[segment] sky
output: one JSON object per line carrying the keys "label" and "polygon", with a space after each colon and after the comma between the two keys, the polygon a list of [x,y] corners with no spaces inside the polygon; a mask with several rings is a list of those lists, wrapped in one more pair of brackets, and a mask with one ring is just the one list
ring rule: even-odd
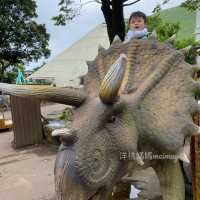
{"label": "sky", "polygon": [[[36,0],[37,6],[37,15],[38,13],[37,23],[41,23],[46,25],[47,31],[50,35],[49,47],[51,50],[51,56],[46,60],[41,58],[37,63],[33,62],[26,66],[26,69],[31,69],[35,67],[40,66],[44,61],[47,62],[54,58],[57,55],[77,41],[87,33],[104,21],[104,19],[100,7],[102,6],[95,2],[83,6],[81,10],[79,15],[73,20],[68,23],[65,27],[59,26],[55,26],[53,21],[50,19],[58,14],[58,4],[59,0],[43,1],[45,0]],[[128,18],[131,12],[139,10],[143,12],[148,15],[150,15],[153,9],[157,4],[162,2],[162,0],[142,0],[136,4],[124,8],[124,14],[125,18]],[[163,9],[176,6],[185,0],[170,0],[170,3],[164,6]],[[89,0],[75,0],[75,3],[82,2],[86,2]]]}

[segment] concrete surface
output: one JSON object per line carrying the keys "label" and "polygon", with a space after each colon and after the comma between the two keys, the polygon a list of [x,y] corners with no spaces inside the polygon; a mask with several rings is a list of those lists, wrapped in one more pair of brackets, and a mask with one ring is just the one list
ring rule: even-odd
{"label": "concrete surface", "polygon": [[13,132],[1,132],[0,135],[0,199],[5,200],[54,200],[54,178],[53,171],[56,152],[56,148],[52,146],[43,145],[33,146],[26,148],[18,150],[14,150],[11,146],[11,142],[13,138]]}
{"label": "concrete surface", "polygon": [[[17,149],[13,149],[11,143],[13,139],[13,131],[1,131],[0,134],[0,200],[55,200],[54,183],[54,176],[53,171],[54,167],[54,163],[57,150],[57,147],[50,145],[40,145],[30,146],[26,148],[15,150]],[[54,104],[41,107],[42,113],[45,117],[49,114],[55,114],[62,111],[66,106],[59,104]],[[5,116],[6,118],[11,119],[11,113],[6,111]]]}

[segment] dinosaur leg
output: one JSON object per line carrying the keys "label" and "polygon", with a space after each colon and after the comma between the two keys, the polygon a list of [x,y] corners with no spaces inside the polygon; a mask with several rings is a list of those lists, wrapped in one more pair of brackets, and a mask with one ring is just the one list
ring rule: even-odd
{"label": "dinosaur leg", "polygon": [[127,183],[133,184],[136,188],[140,190],[139,194],[138,195],[138,199],[144,199],[153,200],[162,199],[160,184],[158,177],[155,171],[152,167],[147,167],[149,168],[139,169],[134,171],[131,175],[132,176],[126,176],[122,178],[122,182],[123,181]]}
{"label": "dinosaur leg", "polygon": [[154,167],[158,175],[161,185],[161,189],[163,197],[163,200],[185,200],[185,186],[184,179],[179,162],[175,162],[172,160],[162,160],[164,161],[159,161]]}

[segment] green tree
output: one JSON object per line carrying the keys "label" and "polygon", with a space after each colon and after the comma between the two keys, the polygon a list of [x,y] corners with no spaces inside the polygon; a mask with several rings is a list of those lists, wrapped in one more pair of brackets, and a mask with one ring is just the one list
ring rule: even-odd
{"label": "green tree", "polygon": [[105,21],[107,25],[107,30],[110,43],[112,43],[113,40],[116,34],[117,35],[122,39],[120,40],[124,40],[125,36],[125,24],[123,8],[126,6],[129,6],[135,4],[142,0],[135,0],[131,1],[127,0],[94,0],[83,3],[80,0],[80,5],[74,8],[74,1],[72,0],[60,0],[59,5],[59,9],[60,11],[58,16],[52,18],[55,20],[55,24],[58,25],[66,25],[67,20],[72,20],[74,17],[78,15],[81,8],[85,5],[93,2],[101,4],[101,9],[104,16]]}
{"label": "green tree", "polygon": [[[89,0],[85,3],[81,2],[81,0],[80,1],[80,5],[75,7],[74,6],[74,1],[72,0],[60,0],[59,5],[60,11],[58,16],[52,18],[55,20],[55,24],[58,25],[66,25],[66,22],[73,19],[73,18],[79,14],[81,8],[85,5],[89,3],[97,3],[101,4],[101,9],[104,16],[105,21],[107,25],[107,31],[110,42],[111,44],[114,38],[116,34],[117,35],[122,39],[120,40],[124,40],[125,36],[125,30],[126,32],[125,23],[123,9],[125,6],[129,6],[137,3],[141,1],[142,0]],[[198,0],[187,0],[181,4],[183,6],[191,10],[192,10],[196,9],[200,7],[200,1]],[[161,4],[166,4],[170,2],[170,0],[163,0]],[[156,11],[156,9],[160,9],[160,5],[159,5],[153,10]]]}
{"label": "green tree", "polygon": [[[98,0],[94,0],[90,1],[90,0],[85,3],[80,3],[79,7],[74,7],[74,0],[60,0],[59,6],[60,10],[59,15],[53,18],[56,25],[66,25],[67,21],[72,19],[79,14],[80,9],[85,5],[92,2],[101,4],[101,9],[103,13],[107,27],[108,36],[111,44],[116,34],[124,41],[125,34],[127,27],[124,19],[123,12],[123,7],[132,5],[137,3],[142,0],[139,0]],[[153,12],[153,16],[148,17],[148,29],[151,33],[154,30],[156,30],[159,41],[164,41],[170,37],[178,32],[180,28],[179,23],[173,23],[163,22],[160,16],[161,6],[160,4],[154,8]],[[195,64],[195,57],[200,54],[198,51],[200,44],[192,37],[190,38],[186,38],[183,40],[176,41],[174,44],[174,48],[178,49],[186,47],[190,45],[193,48],[189,51],[186,56],[186,61],[192,64]],[[200,0],[186,0],[180,5],[190,10],[195,10],[200,7]],[[162,0],[162,4],[170,3],[171,0]]]}
{"label": "green tree", "polygon": [[33,0],[0,0],[0,76],[1,80],[2,80],[7,69],[12,70],[10,69],[17,66],[20,64],[24,65],[26,62],[36,61],[42,57],[46,57],[46,58],[50,55],[50,51],[48,47],[49,35],[46,31],[45,25],[41,24],[38,24],[35,20],[37,16],[36,11],[36,2]]}
{"label": "green tree", "polygon": [[198,0],[186,0],[183,4],[182,2],[182,6],[186,8],[191,11],[192,11],[196,10],[200,8],[200,1]]}
{"label": "green tree", "polygon": [[[177,34],[180,29],[179,23],[174,23],[164,22],[161,17],[160,14],[161,8],[160,10],[159,6],[154,9],[154,14],[151,16],[149,16],[147,22],[148,29],[151,33],[154,29],[155,30],[157,35],[157,39],[162,42],[165,41],[174,35],[178,35]],[[184,54],[185,54],[185,61],[191,64],[196,64],[196,57],[199,56],[200,56],[200,50],[199,52],[200,46],[200,42],[196,41],[195,42],[195,37],[192,36],[187,38],[176,40],[172,44],[175,49],[182,49],[186,48],[187,49]]]}

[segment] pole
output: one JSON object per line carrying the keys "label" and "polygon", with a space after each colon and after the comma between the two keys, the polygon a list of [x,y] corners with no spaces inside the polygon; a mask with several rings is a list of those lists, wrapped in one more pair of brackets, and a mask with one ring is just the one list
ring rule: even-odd
{"label": "pole", "polygon": [[[200,41],[200,10],[199,8],[196,12],[196,40],[199,41]],[[200,64],[200,58],[198,55],[197,60],[197,64]]]}
{"label": "pole", "polygon": [[191,162],[192,176],[192,180],[193,200],[200,200],[200,135],[193,135],[191,141]]}
{"label": "pole", "polygon": [[[191,139],[191,160],[192,178],[192,186],[193,200],[200,200],[200,135],[196,134],[198,135],[193,135]],[[200,41],[200,11],[199,8],[196,12],[196,41]],[[200,57],[197,57],[197,64],[200,64]],[[198,125],[199,125],[199,116],[200,114],[198,114],[198,122],[194,122]]]}

